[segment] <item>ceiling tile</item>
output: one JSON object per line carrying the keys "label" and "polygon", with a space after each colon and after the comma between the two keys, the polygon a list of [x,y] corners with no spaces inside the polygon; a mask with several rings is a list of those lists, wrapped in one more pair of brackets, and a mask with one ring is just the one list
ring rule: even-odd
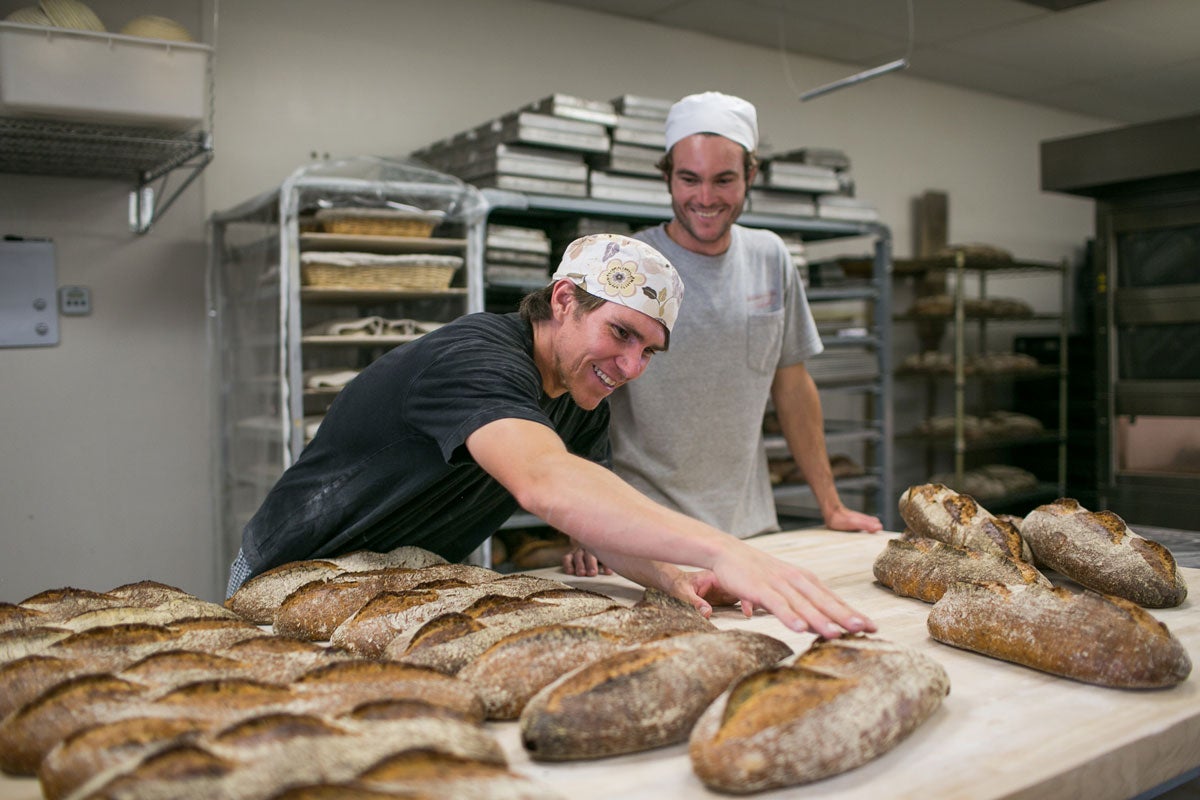
{"label": "ceiling tile", "polygon": [[[1200,61],[1200,0],[1100,0],[1055,13],[1021,0],[912,0],[916,39],[908,75],[971,89],[1010,96],[1069,111],[1129,122],[1194,113],[1200,94],[1195,62]],[[908,0],[542,0],[547,2],[631,18],[777,50],[782,44],[790,52],[846,63],[860,69],[904,56],[908,51]]]}
{"label": "ceiling tile", "polygon": [[1146,70],[1167,62],[1151,48],[1142,46],[1138,39],[1125,33],[1071,20],[1062,14],[1033,22],[1027,22],[964,37],[942,44],[946,49],[993,62],[1002,62],[1071,80],[1081,80],[1114,75],[1125,72]]}

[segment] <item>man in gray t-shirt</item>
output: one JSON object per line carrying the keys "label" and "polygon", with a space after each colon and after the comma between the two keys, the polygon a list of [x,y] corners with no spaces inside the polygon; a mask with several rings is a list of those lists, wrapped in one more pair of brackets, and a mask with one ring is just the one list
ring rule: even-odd
{"label": "man in gray t-shirt", "polygon": [[667,256],[683,277],[690,294],[673,333],[673,358],[635,384],[626,385],[610,399],[614,468],[622,477],[657,500],[741,537],[779,529],[761,432],[768,399],[772,400],[790,451],[813,490],[827,527],[837,530],[881,531],[879,519],[845,507],[834,484],[825,445],[820,397],[803,362],[824,349],[788,250],[775,233],[735,225],[756,171],[757,121],[754,106],[739,98],[709,92],[684,98],[673,106],[666,124],[667,153],[661,165],[671,193],[674,219],[636,235]]}

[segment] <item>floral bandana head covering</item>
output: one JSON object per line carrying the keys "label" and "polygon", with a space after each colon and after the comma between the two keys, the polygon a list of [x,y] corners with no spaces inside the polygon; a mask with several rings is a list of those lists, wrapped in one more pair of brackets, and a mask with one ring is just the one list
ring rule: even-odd
{"label": "floral bandana head covering", "polygon": [[676,319],[684,290],[680,275],[661,253],[641,241],[615,234],[593,234],[575,240],[567,247],[560,265],[552,277],[552,283],[566,278],[594,296],[637,310],[660,322],[670,331]]}
{"label": "floral bandana head covering", "polygon": [[711,91],[684,97],[673,105],[669,111],[665,126],[666,136],[666,151],[670,151],[674,144],[688,136],[699,133],[711,133],[720,135],[742,146],[748,151],[754,151],[758,143],[758,130],[756,108],[743,98]]}

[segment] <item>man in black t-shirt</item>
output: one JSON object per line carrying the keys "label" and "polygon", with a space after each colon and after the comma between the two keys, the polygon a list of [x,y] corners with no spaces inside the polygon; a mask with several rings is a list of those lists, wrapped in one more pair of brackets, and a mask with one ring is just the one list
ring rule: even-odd
{"label": "man in black t-shirt", "polygon": [[[598,233],[570,244],[550,285],[524,298],[518,314],[469,314],[388,353],[359,374],[338,395],[309,445],[279,480],[243,532],[242,546],[231,568],[229,595],[251,576],[289,561],[336,556],[357,550],[387,551],[402,545],[420,546],[455,562],[467,556],[520,506],[578,541],[626,578],[673,593],[709,614],[712,602],[740,601],[747,615],[761,605],[791,627],[828,636],[874,628],[801,568],[785,564],[709,526],[654,503],[610,472],[607,397],[619,386],[641,375],[654,353],[666,350],[684,288],[674,268],[653,247],[626,237]],[[676,564],[701,568],[684,572]]]}

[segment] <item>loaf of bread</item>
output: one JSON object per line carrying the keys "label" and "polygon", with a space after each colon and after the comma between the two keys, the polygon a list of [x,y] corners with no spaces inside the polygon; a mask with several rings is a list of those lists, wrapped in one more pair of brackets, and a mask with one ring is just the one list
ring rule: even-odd
{"label": "loaf of bread", "polygon": [[1064,677],[1103,686],[1123,688],[1163,688],[1185,681],[1191,670],[1190,658],[1180,642],[1162,623],[1136,604],[1125,599],[1086,590],[1076,593],[1062,587],[1048,588],[1037,584],[961,583],[953,585],[933,607],[927,621],[930,635],[941,642]]}
{"label": "loaf of bread", "polygon": [[[204,677],[203,665],[216,666],[222,657],[170,654],[178,669],[172,672],[164,665],[143,662],[130,673],[83,675],[57,684],[0,721],[0,769],[11,774],[32,774],[43,757],[57,743],[92,725],[136,717],[196,719],[207,729],[266,713],[344,713],[359,705],[384,700],[415,700],[427,705],[448,708],[464,718],[482,721],[484,707],[471,686],[432,670],[396,663],[339,659],[307,671],[289,683],[273,683],[253,678],[236,678],[233,671],[216,670],[216,676]],[[239,669],[255,674],[253,665],[242,663]]]}
{"label": "loaf of bread", "polygon": [[[223,648],[248,639],[272,639],[256,627],[242,620],[203,619],[183,621],[170,626],[148,625],[139,623],[91,628],[50,641],[30,655],[0,665],[0,685],[6,689],[0,693],[0,719],[52,687],[80,675],[118,672],[143,659],[166,651],[189,652],[220,652]],[[261,670],[265,676],[273,675],[264,663]],[[320,655],[327,659],[332,651],[320,650]]]}
{"label": "loaf of bread", "polygon": [[694,772],[707,786],[720,791],[740,794],[810,782],[854,769],[892,749],[936,711],[950,688],[948,675],[937,662],[911,648],[865,636],[850,636],[814,643],[807,651],[738,680],[706,709],[689,735],[689,754]]}
{"label": "loaf of bread", "polygon": [[334,629],[375,596],[384,592],[405,591],[438,581],[452,581],[464,586],[489,582],[501,578],[501,573],[483,567],[461,564],[441,564],[418,569],[396,568],[342,574],[327,580],[312,581],[298,588],[281,601],[273,616],[274,631],[279,634],[317,641],[328,641]]}
{"label": "loaf of bread", "polygon": [[1074,499],[1065,498],[1036,508],[1025,517],[1021,530],[1037,561],[1090,589],[1124,598],[1146,607],[1161,608],[1178,606],[1187,598],[1187,587],[1174,558],[1167,548],[1132,531],[1120,516],[1110,511],[1092,512],[1084,508]]}
{"label": "loaf of bread", "polygon": [[329,639],[333,645],[370,658],[380,658],[393,639],[406,633],[410,634],[434,617],[447,613],[460,612],[485,596],[526,597],[540,591],[569,588],[566,584],[549,579],[520,574],[504,576],[491,582],[469,586],[454,585],[448,588],[427,588],[398,592],[387,592],[377,595],[351,616],[335,628]]}
{"label": "loaf of bread", "polygon": [[631,607],[619,606],[564,623],[541,626],[510,634],[497,641],[458,672],[458,676],[477,690],[489,719],[506,720],[517,718],[530,698],[542,688],[571,670],[614,653],[622,647],[687,633],[713,632],[717,629],[690,605],[648,589],[642,601]]}
{"label": "loaf of bread", "polygon": [[873,564],[873,572],[877,580],[900,596],[913,597],[928,603],[937,602],[951,584],[960,581],[996,581],[1004,583],[1037,583],[1050,586],[1049,580],[1028,563],[989,552],[961,548],[932,539],[916,537],[908,539],[890,539]]}
{"label": "loaf of bread", "polygon": [[[362,789],[388,793],[386,797],[479,798],[483,800],[565,800],[563,795],[513,772],[502,764],[477,760],[472,761],[444,752],[412,750],[386,758],[361,774],[355,784]],[[355,800],[358,795],[345,795],[340,793],[325,795],[330,800]]]}
{"label": "loaf of bread", "polygon": [[[393,756],[416,752],[441,753],[468,764],[481,763],[503,767],[506,762],[497,741],[480,725],[440,715],[392,718],[330,717],[284,713],[252,717],[218,731],[182,735],[146,749],[140,758],[118,760],[78,784],[70,797],[136,798],[140,800],[175,800],[182,797],[245,798],[269,798],[289,786],[314,781],[350,781]],[[62,776],[64,785],[78,777]]]}
{"label": "loaf of bread", "polygon": [[984,551],[1029,562],[1032,554],[1014,525],[994,516],[969,496],[958,493],[941,484],[925,484],[910,487],[900,496],[899,509],[902,518],[913,534],[960,547]]}
{"label": "loaf of bread", "polygon": [[17,631],[39,626],[45,626],[50,624],[46,614],[40,610],[11,603],[0,603],[0,634],[12,631]]}
{"label": "loaf of bread", "polygon": [[272,625],[276,611],[285,598],[300,587],[314,581],[328,580],[342,573],[342,569],[329,560],[303,560],[283,564],[254,576],[241,585],[225,602],[226,607],[242,617],[260,625]]}
{"label": "loaf of bread", "polygon": [[336,557],[289,562],[263,572],[247,580],[225,603],[228,608],[243,617],[262,625],[272,624],[276,610],[285,598],[298,588],[312,581],[328,580],[341,574],[395,568],[417,569],[446,562],[442,557],[418,547],[402,546],[385,553],[358,551]]}
{"label": "loaf of bread", "polygon": [[448,675],[455,675],[465,666],[507,635],[541,625],[563,622],[596,613],[615,605],[612,599],[603,595],[579,590],[565,589],[537,593],[526,598],[500,598],[500,603],[488,602],[493,598],[486,598],[459,612],[436,617],[421,627],[410,637],[403,636],[393,640],[385,651],[385,657],[414,665],[426,666]]}
{"label": "loaf of bread", "polygon": [[732,681],[746,673],[775,663],[792,653],[785,643],[761,633],[732,630],[677,636],[628,648],[569,672],[534,695],[522,712],[519,720],[522,743],[534,760],[551,761],[594,758],[641,751],[684,741],[699,715]]}

